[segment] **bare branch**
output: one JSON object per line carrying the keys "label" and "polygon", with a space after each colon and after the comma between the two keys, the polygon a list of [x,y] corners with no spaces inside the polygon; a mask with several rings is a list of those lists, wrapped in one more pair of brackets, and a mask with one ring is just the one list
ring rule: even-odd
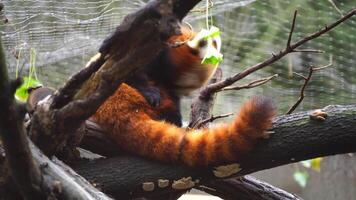
{"label": "bare branch", "polygon": [[288,38],[287,42],[286,49],[289,49],[290,47],[290,45],[292,37],[294,31],[295,25],[297,14],[297,10],[295,10],[292,22],[292,24]]}
{"label": "bare branch", "polygon": [[208,123],[210,123],[218,119],[225,118],[233,115],[235,113],[230,113],[226,114],[214,116],[213,114],[210,118],[203,120],[197,124],[194,128],[200,128],[204,126]]}
{"label": "bare branch", "polygon": [[313,67],[313,70],[316,71],[322,70],[331,66],[332,66],[333,62],[333,59],[332,54],[329,59],[329,64],[319,67]]}
{"label": "bare branch", "polygon": [[296,103],[288,110],[286,114],[291,114],[298,106],[303,100],[304,98],[304,92],[306,87],[311,79],[313,72],[317,71],[322,70],[331,66],[332,64],[332,55],[330,58],[330,63],[324,66],[320,67],[309,67],[309,72],[307,77],[304,76],[300,74],[296,73],[294,73],[303,78],[304,78],[305,81],[302,87],[301,88],[300,92],[300,96]]}
{"label": "bare branch", "polygon": [[300,96],[296,103],[288,110],[286,114],[291,114],[298,106],[303,100],[304,98],[304,93],[305,89],[311,78],[313,73],[313,69],[311,66],[309,69],[309,73],[307,77],[302,76],[305,80],[305,81],[302,87],[301,88],[300,92]]}
{"label": "bare branch", "polygon": [[343,13],[342,12],[337,6],[333,0],[328,0],[329,2],[338,13],[342,16],[343,16]]}
{"label": "bare branch", "polygon": [[295,72],[292,73],[304,79],[305,80],[307,80],[307,77],[302,74]]}
{"label": "bare branch", "polygon": [[275,75],[271,76],[268,77],[255,80],[247,84],[240,86],[226,87],[220,90],[220,91],[235,90],[248,89],[256,87],[262,85],[266,83],[274,78],[278,77],[278,74],[273,74]]}
{"label": "bare branch", "polygon": [[297,52],[310,53],[324,53],[326,52],[322,50],[312,49],[296,49],[294,50],[293,51],[293,52]]}
{"label": "bare branch", "polygon": [[247,68],[247,69],[239,73],[225,79],[225,80],[212,84],[208,85],[204,90],[200,92],[200,98],[208,98],[208,96],[220,90],[225,87],[230,85],[256,71],[272,64],[284,57],[286,55],[292,52],[297,48],[301,46],[309,41],[314,39],[330,31],[336,27],[356,14],[356,8],[354,9],[353,9],[348,13],[347,14],[330,25],[322,29],[307,36],[292,44],[290,44],[290,48],[288,48],[282,51],[275,55],[272,55],[272,57],[262,62]]}

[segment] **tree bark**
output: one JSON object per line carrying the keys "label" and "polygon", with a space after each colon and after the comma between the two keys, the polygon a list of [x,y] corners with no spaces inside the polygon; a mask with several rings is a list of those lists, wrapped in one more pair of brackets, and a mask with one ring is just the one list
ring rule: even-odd
{"label": "tree bark", "polygon": [[202,190],[210,194],[221,197],[225,200],[234,200],[238,199],[249,200],[300,200],[301,198],[295,195],[286,192],[269,184],[259,180],[251,176],[246,176],[242,177],[238,177],[224,180],[214,180],[205,182],[203,186],[199,186],[198,189]]}
{"label": "tree bark", "polygon": [[[348,106],[329,106],[323,109],[328,115],[324,122],[310,118],[312,111],[308,111],[277,117],[272,130],[274,132],[270,138],[260,142],[253,151],[252,151],[238,163],[241,169],[231,177],[241,176],[257,171],[312,158],[356,151],[356,105],[350,105]],[[192,177],[192,180],[197,181],[202,185],[206,181],[217,179],[213,172],[214,168],[190,168],[176,165],[174,166],[162,164],[157,162],[133,156],[122,156],[99,160],[88,163],[81,163],[73,166],[76,171],[88,180],[93,181],[99,185],[107,193],[121,196],[132,197],[132,194],[137,195],[155,195],[173,191],[171,184],[174,180],[178,180],[184,177]],[[166,179],[170,181],[169,187],[165,188],[157,188],[152,192],[146,192],[141,189],[144,182],[153,182],[156,186],[158,179]]]}

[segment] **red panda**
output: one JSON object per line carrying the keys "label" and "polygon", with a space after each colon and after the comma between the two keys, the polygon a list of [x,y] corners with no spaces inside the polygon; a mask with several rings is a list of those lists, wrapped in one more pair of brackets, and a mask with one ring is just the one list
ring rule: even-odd
{"label": "red panda", "polygon": [[219,125],[213,128],[192,130],[188,130],[166,122],[157,119],[161,112],[165,110],[170,110],[174,104],[170,97],[166,96],[164,88],[161,88],[162,102],[158,107],[151,106],[141,94],[135,89],[126,84],[121,84],[117,91],[101,106],[92,118],[97,123],[107,131],[108,136],[114,140],[119,146],[128,151],[142,156],[169,163],[182,163],[189,166],[198,166],[217,165],[237,161],[245,154],[252,149],[254,144],[259,140],[268,136],[267,131],[271,126],[274,113],[274,109],[270,100],[254,98],[244,104],[236,118],[232,123]]}
{"label": "red panda", "polygon": [[[220,51],[221,43],[220,36],[205,38],[204,32],[199,32],[197,35],[189,26],[182,26],[181,31],[181,35],[171,37],[168,41],[168,45],[155,60],[141,71],[137,73],[126,81],[127,84],[137,89],[148,101],[151,105],[156,106],[160,104],[160,93],[158,89],[159,87],[163,87],[167,93],[173,100],[177,111],[173,112],[163,112],[158,118],[174,124],[178,126],[182,126],[182,121],[180,109],[180,100],[182,96],[188,95],[193,91],[203,86],[215,72],[217,65],[211,64],[202,64],[202,61],[207,51]],[[177,44],[182,44],[177,47],[170,47]]]}
{"label": "red panda", "polygon": [[268,136],[267,131],[271,126],[275,110],[270,100],[254,98],[244,104],[235,120],[229,124],[223,124],[213,128],[206,129],[188,130],[179,127],[181,123],[179,100],[182,95],[186,95],[205,84],[215,70],[217,66],[200,64],[207,48],[212,46],[220,51],[220,41],[211,38],[207,39],[198,34],[193,33],[189,30],[182,28],[182,36],[170,38],[169,43],[182,39],[183,44],[176,48],[167,47],[156,61],[151,64],[144,73],[149,87],[156,87],[159,99],[159,104],[155,105],[148,101],[151,92],[144,94],[145,88],[139,88],[129,81],[120,85],[116,92],[106,100],[91,118],[107,131],[108,136],[124,149],[142,156],[165,162],[183,164],[190,166],[200,166],[217,165],[237,161],[250,150],[257,141]]}

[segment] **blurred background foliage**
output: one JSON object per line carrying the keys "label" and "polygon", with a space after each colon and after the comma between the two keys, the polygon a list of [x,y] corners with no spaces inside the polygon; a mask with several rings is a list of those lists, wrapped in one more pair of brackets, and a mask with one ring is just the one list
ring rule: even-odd
{"label": "blurred background foliage", "polygon": [[[144,5],[146,1],[139,0],[4,0],[3,20],[7,18],[8,22],[0,27],[7,54],[9,70],[14,78],[17,72],[21,75],[25,76],[29,74],[30,66],[35,66],[38,78],[44,85],[59,88],[68,77],[81,69],[91,56],[95,54],[103,39],[114,30],[124,16]],[[292,42],[295,41],[331,23],[356,6],[356,0],[213,0],[212,12],[214,25],[219,27],[222,31],[224,59],[220,65],[223,70],[224,76],[230,76],[270,57],[273,52],[277,52],[285,47],[294,10],[298,10],[298,16]],[[270,66],[249,76],[236,84],[240,85],[256,79],[278,74],[279,76],[263,86],[248,90],[221,92],[215,107],[214,114],[225,114],[237,109],[240,103],[251,96],[257,94],[271,96],[274,100],[280,114],[285,113],[288,109],[299,97],[299,91],[304,80],[292,73],[307,74],[309,65],[320,66],[328,64],[331,56],[334,64],[325,70],[314,73],[312,80],[306,90],[305,99],[297,110],[305,110],[318,108],[332,104],[351,104],[356,102],[356,16],[344,23],[334,30],[302,47],[321,50],[326,53],[293,53]],[[196,30],[205,27],[205,0],[189,14],[186,19]],[[313,199],[349,199],[356,198],[356,191],[343,192],[348,196],[340,197],[329,195],[326,190],[325,196],[318,198],[314,194]],[[299,171],[300,167],[291,166],[289,172],[283,176],[278,172],[266,179],[278,180],[279,176],[286,181],[291,177],[294,171]],[[187,98],[183,103],[184,107],[184,116],[188,116],[191,98]],[[356,171],[348,169],[347,175],[355,183]],[[304,193],[296,185],[289,189],[300,194]],[[276,184],[282,187],[289,184]],[[36,58],[32,56],[34,50]],[[344,160],[349,161],[352,156]],[[278,169],[280,172],[287,169]],[[346,185],[347,181],[340,185]]]}

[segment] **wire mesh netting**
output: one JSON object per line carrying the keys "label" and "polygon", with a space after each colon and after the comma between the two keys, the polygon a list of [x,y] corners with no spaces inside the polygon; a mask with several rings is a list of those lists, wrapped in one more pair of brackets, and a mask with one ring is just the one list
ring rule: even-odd
{"label": "wire mesh netting", "polygon": [[[103,0],[99,1],[89,0],[5,0],[3,14],[9,22],[1,26],[2,38],[7,54],[9,70],[14,77],[16,72],[27,76],[30,60],[35,63],[37,74],[41,82],[48,86],[59,87],[66,79],[84,66],[87,61],[97,50],[104,38],[109,35],[127,14],[132,12],[144,5],[146,1],[136,0]],[[356,5],[354,0],[335,1],[331,0],[314,1],[310,0],[215,0],[211,9],[213,13],[213,23],[222,29],[224,60],[221,65],[225,76],[231,75],[240,71],[245,68],[270,57],[272,52],[277,52],[285,47],[294,10],[298,10],[296,30],[293,36],[294,41],[334,21]],[[219,111],[235,109],[240,101],[257,92],[273,95],[277,102],[283,102],[279,107],[280,111],[285,111],[297,98],[299,94],[299,87],[304,83],[301,78],[294,76],[292,72],[307,73],[307,65],[327,65],[332,56],[333,67],[314,74],[313,80],[306,93],[307,97],[299,109],[305,109],[335,103],[350,103],[356,101],[356,58],[355,54],[356,32],[356,20],[355,17],[331,32],[307,44],[304,48],[311,48],[326,51],[322,54],[308,53],[295,53],[265,69],[248,77],[242,82],[246,82],[276,73],[280,76],[265,86],[250,90],[224,93],[219,96],[219,101],[215,109]],[[205,27],[205,0],[189,14],[186,20],[197,29]]]}

